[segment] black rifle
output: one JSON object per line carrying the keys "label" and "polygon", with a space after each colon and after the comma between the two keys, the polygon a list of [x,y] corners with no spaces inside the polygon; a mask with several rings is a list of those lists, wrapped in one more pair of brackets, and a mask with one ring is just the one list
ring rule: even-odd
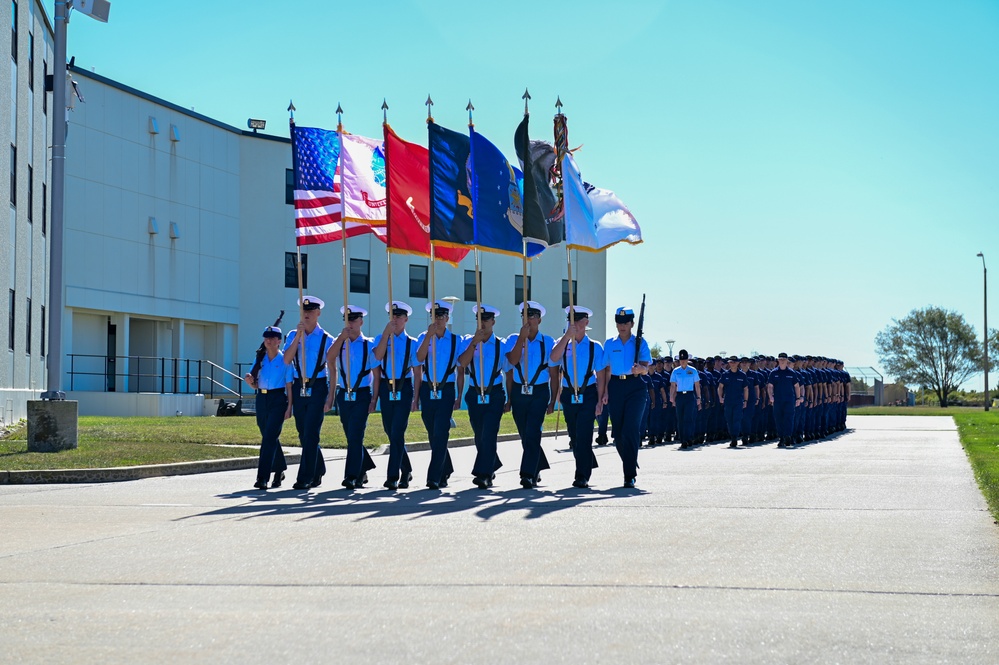
{"label": "black rifle", "polygon": [[[250,372],[250,373],[253,378],[254,384],[257,381],[263,358],[266,353],[265,344],[262,342],[256,353],[256,357],[255,362]],[[272,327],[277,327],[281,322],[283,318],[284,310],[281,310],[277,318]]]}
{"label": "black rifle", "polygon": [[643,296],[638,323],[636,335],[635,355],[634,364],[638,364],[642,339],[643,337],[644,318],[645,308],[645,293]]}

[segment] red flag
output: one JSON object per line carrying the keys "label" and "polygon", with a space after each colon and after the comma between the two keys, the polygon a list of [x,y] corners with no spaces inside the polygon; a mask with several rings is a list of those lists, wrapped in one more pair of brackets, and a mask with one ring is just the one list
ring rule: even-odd
{"label": "red flag", "polygon": [[[429,154],[427,148],[402,140],[386,123],[385,128],[386,171],[388,195],[387,226],[387,245],[390,250],[430,257],[430,229]],[[435,259],[457,266],[470,250],[451,247],[435,246]]]}

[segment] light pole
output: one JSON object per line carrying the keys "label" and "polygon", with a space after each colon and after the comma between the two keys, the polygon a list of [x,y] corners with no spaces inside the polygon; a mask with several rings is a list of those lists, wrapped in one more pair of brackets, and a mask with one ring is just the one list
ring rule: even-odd
{"label": "light pole", "polygon": [[672,358],[672,350],[674,343],[675,345],[675,340],[673,339],[669,339],[664,342],[668,345],[669,353],[671,360]]}
{"label": "light pole", "polygon": [[984,410],[989,412],[990,404],[988,379],[989,371],[988,338],[987,309],[987,271],[983,253],[981,251],[976,255],[982,259],[983,267],[983,287],[984,309],[984,391],[985,404]]}
{"label": "light pole", "polygon": [[456,303],[460,301],[459,297],[451,296],[447,296],[440,299],[447,302],[452,306],[452,315],[449,319],[448,328],[449,331],[453,332],[454,317],[453,315],[456,311]]}

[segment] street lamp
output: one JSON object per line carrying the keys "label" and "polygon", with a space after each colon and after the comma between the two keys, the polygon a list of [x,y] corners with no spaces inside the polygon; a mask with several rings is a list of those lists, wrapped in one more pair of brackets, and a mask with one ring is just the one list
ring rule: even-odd
{"label": "street lamp", "polygon": [[671,357],[672,358],[672,350],[674,343],[675,345],[675,340],[673,339],[669,339],[664,342],[668,345],[670,358]]}
{"label": "street lamp", "polygon": [[987,271],[983,253],[980,252],[976,255],[982,259],[983,267],[983,286],[984,308],[984,391],[985,404],[984,410],[989,412],[990,402],[988,381],[989,367],[988,344],[987,304]]}
{"label": "street lamp", "polygon": [[456,308],[455,303],[459,302],[461,299],[457,297],[453,296],[448,296],[440,299],[447,302],[452,306],[452,315],[449,319],[448,328],[449,331],[453,332],[453,328],[454,318],[453,314],[456,312]]}

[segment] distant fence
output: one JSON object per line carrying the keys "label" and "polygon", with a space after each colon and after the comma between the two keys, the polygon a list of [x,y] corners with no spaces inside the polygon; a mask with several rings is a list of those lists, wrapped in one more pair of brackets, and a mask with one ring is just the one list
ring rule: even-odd
{"label": "distant fence", "polygon": [[884,384],[883,375],[872,367],[845,367],[851,378],[851,386],[849,407],[864,406],[881,406],[884,402]]}

